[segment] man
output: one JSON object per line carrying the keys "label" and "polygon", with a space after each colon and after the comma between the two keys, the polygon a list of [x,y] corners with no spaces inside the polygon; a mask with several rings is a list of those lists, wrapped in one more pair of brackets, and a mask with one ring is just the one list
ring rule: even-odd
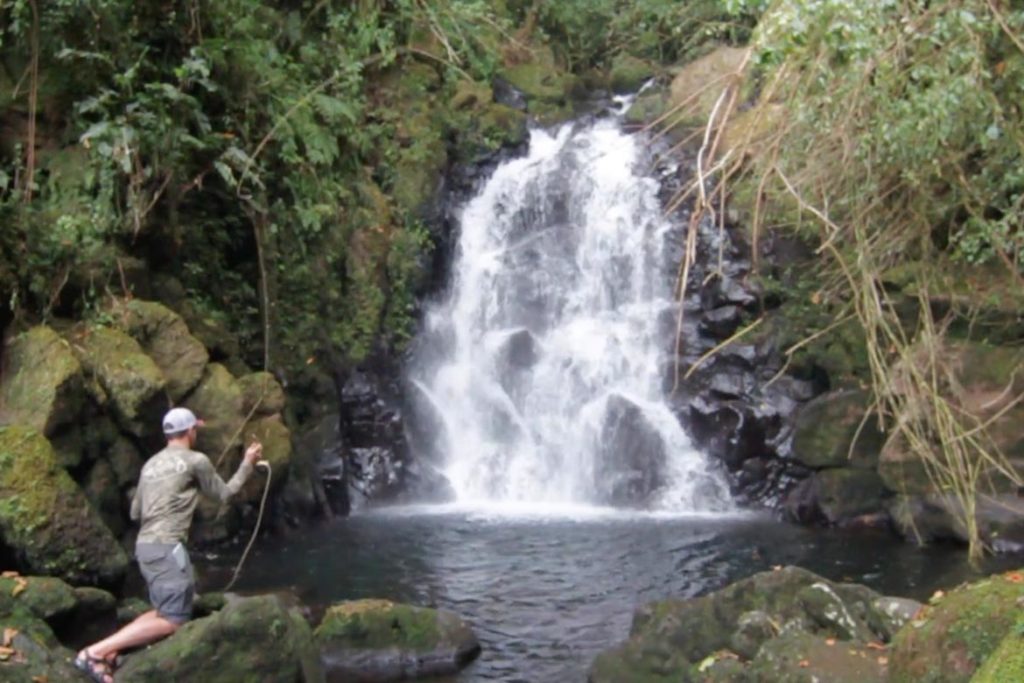
{"label": "man", "polygon": [[172,634],[191,617],[194,588],[194,575],[185,545],[199,493],[224,503],[239,491],[248,479],[262,452],[262,445],[256,441],[247,448],[238,469],[227,483],[222,480],[206,455],[193,450],[201,421],[187,408],[174,408],[165,415],[162,426],[168,445],[147,461],[143,468],[131,505],[130,517],[141,524],[136,543],[136,556],[154,609],[143,614],[107,638],[79,651],[74,665],[99,683],[113,683],[113,665],[120,651],[150,643]]}

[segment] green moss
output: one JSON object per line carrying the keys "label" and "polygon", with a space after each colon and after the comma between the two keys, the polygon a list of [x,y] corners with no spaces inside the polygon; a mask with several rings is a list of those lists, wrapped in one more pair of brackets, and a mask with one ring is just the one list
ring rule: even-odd
{"label": "green moss", "polygon": [[80,364],[65,341],[49,327],[37,326],[13,338],[5,351],[5,364],[0,394],[6,412],[4,419],[10,423],[28,425],[49,436],[65,425],[74,424],[81,410],[84,396]]}
{"label": "green moss", "polygon": [[176,313],[160,303],[135,299],[115,301],[111,308],[111,315],[115,325],[136,340],[160,369],[166,379],[166,389],[172,401],[178,401],[199,382],[209,358],[208,352],[203,344],[191,335],[185,321]]}
{"label": "green moss", "polygon": [[977,668],[997,647],[1018,622],[1020,609],[1018,601],[1024,599],[1024,583],[1020,583],[1020,573],[1014,572],[964,586],[947,594],[939,601],[927,607],[919,617],[903,627],[893,641],[891,661],[891,680],[895,683],[928,683],[932,682],[957,683],[969,681]]}
{"label": "green moss", "polygon": [[284,391],[277,379],[270,372],[254,372],[238,378],[238,384],[242,394],[242,407],[246,414],[255,409],[255,415],[271,415],[284,410],[286,400]]}
{"label": "green moss", "polygon": [[19,609],[26,610],[36,617],[48,621],[69,613],[76,607],[77,599],[72,588],[62,580],[51,577],[20,577],[16,578],[0,578],[0,615],[13,613]]}
{"label": "green moss", "polygon": [[330,608],[314,634],[321,641],[345,641],[355,647],[376,649],[395,646],[417,650],[427,650],[437,645],[441,638],[436,611],[398,604],[382,600],[363,600],[339,605]]}
{"label": "green moss", "polygon": [[119,330],[100,326],[90,326],[76,330],[72,337],[72,343],[87,374],[91,375],[103,389],[116,418],[122,428],[137,436],[157,430],[159,417],[168,404],[164,389],[166,381],[161,370],[134,339]]}
{"label": "green moss", "polygon": [[793,440],[793,453],[796,458],[809,467],[816,468],[852,466],[871,469],[877,462],[885,436],[879,431],[875,420],[863,421],[870,402],[867,392],[859,390],[830,392],[803,406],[798,417]]}
{"label": "green moss", "polygon": [[69,475],[61,468],[49,443],[38,432],[22,427],[0,427],[0,529],[6,544],[15,550],[25,567],[31,572],[60,576],[76,582],[112,582],[121,576],[127,565],[127,558],[109,530],[104,525]]}
{"label": "green moss", "polygon": [[242,389],[232,374],[220,363],[211,363],[206,368],[203,378],[198,386],[185,402],[185,406],[191,410],[206,423],[199,431],[197,448],[208,455],[215,463],[223,452],[238,454],[241,445],[239,440],[231,441],[234,436],[245,437],[243,433],[239,431],[244,423],[243,398]]}
{"label": "green moss", "polygon": [[651,63],[628,54],[623,53],[616,56],[613,60],[609,76],[610,87],[615,94],[626,94],[636,92],[644,83],[655,75],[656,69]]}
{"label": "green moss", "polygon": [[1003,639],[995,651],[990,654],[983,665],[971,679],[971,683],[1003,683],[1011,681],[1024,681],[1024,625],[1019,621],[1014,627]]}

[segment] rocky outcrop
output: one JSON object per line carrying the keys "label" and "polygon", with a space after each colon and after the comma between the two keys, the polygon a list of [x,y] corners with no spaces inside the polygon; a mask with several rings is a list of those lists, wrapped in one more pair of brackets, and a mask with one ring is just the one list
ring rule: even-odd
{"label": "rocky outcrop", "polygon": [[58,463],[52,447],[42,435],[29,428],[12,426],[0,428],[0,531],[4,544],[12,550],[19,566],[33,573],[59,576],[75,583],[112,584],[121,579],[128,565],[128,558],[114,537],[69,475]]}
{"label": "rocky outcrop", "polygon": [[329,609],[314,633],[328,677],[334,680],[377,682],[395,681],[413,678],[454,674],[479,654],[480,646],[471,629],[456,615],[449,612],[395,603],[384,600],[362,600],[336,604]]}
{"label": "rocky outcrop", "polygon": [[642,506],[658,491],[665,481],[668,454],[661,436],[650,422],[639,405],[620,395],[613,395],[607,399],[600,439],[600,450],[595,473],[595,490],[601,495],[600,502],[618,506]]}
{"label": "rocky outcrop", "polygon": [[298,609],[277,596],[268,595],[249,598],[237,598],[211,616],[188,622],[171,637],[129,656],[117,674],[118,681],[129,683],[176,681],[202,681],[230,683],[253,680],[283,683],[321,683],[323,676],[309,626]]}
{"label": "rocky outcrop", "polygon": [[885,598],[863,586],[835,583],[795,566],[750,576],[708,596],[686,600],[666,600],[643,607],[635,613],[629,641],[598,656],[590,669],[590,683],[628,683],[632,681],[807,681],[818,680],[864,682],[885,680],[885,658],[875,654],[920,607],[916,603]]}

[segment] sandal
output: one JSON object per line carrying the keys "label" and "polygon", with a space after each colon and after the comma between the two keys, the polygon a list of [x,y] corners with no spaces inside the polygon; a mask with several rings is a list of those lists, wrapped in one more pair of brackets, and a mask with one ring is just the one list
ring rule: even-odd
{"label": "sandal", "polygon": [[75,668],[88,675],[94,683],[114,683],[113,672],[110,662],[106,659],[93,656],[86,650],[82,650],[76,657],[73,663]]}

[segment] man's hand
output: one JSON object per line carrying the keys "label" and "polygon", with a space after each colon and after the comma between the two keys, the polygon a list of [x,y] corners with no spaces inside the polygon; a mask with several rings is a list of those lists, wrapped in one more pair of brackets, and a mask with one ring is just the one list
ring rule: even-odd
{"label": "man's hand", "polygon": [[256,464],[260,459],[262,454],[262,444],[257,441],[253,441],[247,448],[244,455],[245,462],[252,466]]}

